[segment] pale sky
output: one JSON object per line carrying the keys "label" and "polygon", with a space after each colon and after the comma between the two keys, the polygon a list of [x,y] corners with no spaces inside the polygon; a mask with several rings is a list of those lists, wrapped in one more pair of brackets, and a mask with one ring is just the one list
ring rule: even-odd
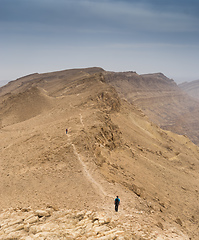
{"label": "pale sky", "polygon": [[199,0],[153,0],[0,0],[0,85],[5,84],[7,82],[35,72],[41,73],[76,68],[93,67],[91,66],[101,67],[108,71],[135,71],[139,74],[161,72],[178,83],[186,81],[199,80]]}

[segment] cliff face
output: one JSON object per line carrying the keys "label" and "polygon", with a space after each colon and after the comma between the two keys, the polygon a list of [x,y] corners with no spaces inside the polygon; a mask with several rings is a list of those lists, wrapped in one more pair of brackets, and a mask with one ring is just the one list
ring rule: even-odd
{"label": "cliff face", "polygon": [[106,76],[107,82],[114,86],[116,90],[122,98],[126,99],[131,103],[136,104],[153,122],[157,124],[162,128],[166,130],[170,130],[179,134],[186,135],[191,139],[194,143],[199,144],[199,126],[198,122],[199,114],[199,102],[195,100],[188,95],[177,86],[174,81],[166,77],[161,73],[153,74],[139,75],[134,72],[129,72],[127,73],[107,73]]}
{"label": "cliff face", "polygon": [[[0,137],[4,140],[0,142],[1,169],[0,174],[0,208],[3,209],[12,207],[21,209],[30,206],[37,208],[48,206],[56,206],[60,208],[99,211],[104,211],[112,214],[114,209],[113,202],[115,196],[119,194],[122,204],[120,208],[122,219],[128,219],[128,226],[135,224],[132,219],[138,219],[141,227],[151,240],[156,230],[160,236],[168,236],[174,229],[180,236],[180,232],[197,239],[198,235],[198,224],[199,158],[199,149],[187,137],[163,130],[151,121],[146,114],[151,112],[156,106],[156,113],[160,111],[157,119],[163,119],[160,105],[169,110],[169,104],[180,106],[179,99],[188,98],[176,85],[173,81],[169,80],[161,74],[157,74],[155,84],[152,75],[140,76],[135,73],[111,73],[99,68],[90,69],[78,69],[52,73],[31,75],[17,80],[1,88],[0,103],[0,116],[1,122]],[[134,232],[127,227],[129,234]],[[68,133],[64,132],[67,127]],[[181,114],[183,108],[179,110]],[[167,105],[166,100],[170,101]]]}

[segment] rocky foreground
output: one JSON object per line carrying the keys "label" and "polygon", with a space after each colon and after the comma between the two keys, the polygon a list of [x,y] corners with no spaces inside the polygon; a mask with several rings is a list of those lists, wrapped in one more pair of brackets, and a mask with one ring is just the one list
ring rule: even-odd
{"label": "rocky foreground", "polygon": [[0,239],[3,240],[30,240],[35,239],[39,240],[62,239],[86,239],[84,240],[99,239],[107,240],[116,239],[132,239],[136,240],[153,239],[181,239],[185,240],[190,239],[175,227],[173,227],[168,231],[164,231],[163,226],[159,223],[153,230],[147,222],[143,226],[137,222],[143,212],[137,212],[133,217],[129,215],[124,216],[121,212],[109,214],[105,212],[66,210],[67,209],[57,210],[51,207],[48,207],[43,210],[32,210],[31,208],[15,209],[10,209],[2,211],[0,215]]}

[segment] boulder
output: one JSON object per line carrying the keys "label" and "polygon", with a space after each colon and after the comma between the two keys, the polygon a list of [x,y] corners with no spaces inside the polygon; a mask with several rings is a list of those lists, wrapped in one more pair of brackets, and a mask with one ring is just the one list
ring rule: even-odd
{"label": "boulder", "polygon": [[49,211],[41,210],[36,210],[35,212],[35,216],[36,215],[39,217],[45,217],[43,216],[48,217],[51,215]]}

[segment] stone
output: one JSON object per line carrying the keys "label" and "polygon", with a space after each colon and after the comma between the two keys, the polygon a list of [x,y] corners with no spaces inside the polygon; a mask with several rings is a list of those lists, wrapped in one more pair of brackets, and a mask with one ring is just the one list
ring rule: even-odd
{"label": "stone", "polygon": [[178,218],[176,219],[176,223],[180,225],[181,227],[183,225],[181,220],[182,219]]}
{"label": "stone", "polygon": [[31,216],[25,219],[24,222],[24,223],[31,224],[35,223],[39,221],[39,217],[34,215],[31,215]]}
{"label": "stone", "polygon": [[45,217],[43,216],[48,217],[50,216],[50,212],[49,211],[41,210],[37,210],[35,211],[35,215],[37,215],[39,217]]}
{"label": "stone", "polygon": [[24,224],[15,224],[17,225],[13,225],[10,227],[5,229],[4,231],[6,234],[20,230],[22,230],[24,228]]}
{"label": "stone", "polygon": [[11,219],[11,221],[7,223],[1,225],[2,228],[7,228],[17,224],[19,224],[23,222],[23,219],[20,217],[21,218]]}
{"label": "stone", "polygon": [[37,227],[35,226],[31,226],[29,229],[29,233],[31,233],[35,235],[37,232]]}
{"label": "stone", "polygon": [[28,223],[24,225],[24,230],[27,232],[29,232],[30,224]]}
{"label": "stone", "polygon": [[158,222],[157,225],[160,229],[164,230],[164,227],[162,223],[160,222]]}
{"label": "stone", "polygon": [[8,234],[6,234],[2,237],[0,234],[0,240],[17,240],[22,238],[23,236],[23,234],[22,233],[17,231],[18,232],[12,232]]}
{"label": "stone", "polygon": [[30,212],[31,210],[31,208],[29,207],[25,207],[20,210],[23,212]]}

